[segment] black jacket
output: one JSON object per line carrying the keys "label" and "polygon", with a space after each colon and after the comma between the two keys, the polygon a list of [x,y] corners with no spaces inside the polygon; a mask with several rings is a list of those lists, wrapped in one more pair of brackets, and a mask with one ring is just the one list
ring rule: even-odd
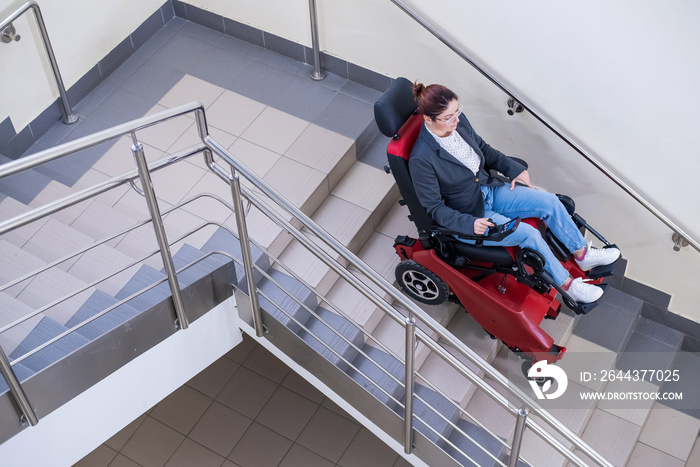
{"label": "black jacket", "polygon": [[481,160],[479,173],[475,174],[464,165],[441,147],[423,124],[409,159],[409,168],[415,191],[422,205],[437,223],[451,230],[470,235],[474,235],[474,221],[484,216],[484,207],[481,186],[502,186],[503,181],[489,173],[489,169],[494,169],[512,180],[527,168],[523,165],[509,158],[486,143],[473,129],[466,117],[462,114],[456,130],[468,144],[472,146]]}

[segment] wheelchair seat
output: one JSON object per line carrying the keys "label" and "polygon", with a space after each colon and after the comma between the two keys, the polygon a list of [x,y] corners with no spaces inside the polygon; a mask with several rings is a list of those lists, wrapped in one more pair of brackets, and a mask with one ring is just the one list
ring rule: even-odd
{"label": "wheelchair seat", "polygon": [[[438,225],[421,204],[415,192],[409,170],[408,163],[411,151],[421,129],[424,117],[418,111],[412,92],[413,84],[405,78],[398,78],[379,100],[375,104],[375,119],[381,133],[392,138],[387,149],[389,168],[395,179],[404,203],[409,208],[410,218],[415,224],[419,234],[419,240],[424,248],[437,248],[435,238],[431,234]],[[442,241],[441,250],[447,249],[452,253],[473,262],[488,263],[503,267],[511,267],[514,263],[514,256],[511,250],[505,247],[479,246],[461,242],[455,239],[454,241]]]}

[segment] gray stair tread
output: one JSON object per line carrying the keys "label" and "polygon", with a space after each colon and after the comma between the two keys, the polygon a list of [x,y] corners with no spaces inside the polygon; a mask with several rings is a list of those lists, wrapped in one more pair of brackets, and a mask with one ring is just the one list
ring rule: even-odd
{"label": "gray stair tread", "polygon": [[[309,320],[310,312],[306,309],[315,310],[318,305],[318,299],[314,292],[292,277],[278,270],[269,270],[270,279],[265,278],[258,284],[259,295],[259,305],[277,320],[297,334],[301,328],[299,323],[304,324]],[[299,302],[305,305],[303,307]]]}
{"label": "gray stair tread", "polygon": [[682,400],[665,400],[656,402],[680,411],[693,417],[700,419],[700,391],[697,390],[700,386],[700,354],[680,351],[676,355],[675,359],[670,369],[672,372],[676,371],[679,377],[677,381],[665,381],[660,390],[662,392],[682,393]]}
{"label": "gray stair tread", "polygon": [[[204,253],[209,253],[215,251],[220,251],[225,252],[235,258],[242,260],[240,241],[235,236],[223,228],[219,228],[202,247],[200,250]],[[270,261],[267,255],[261,249],[257,248],[254,244],[250,243],[251,253],[254,264],[258,266],[261,270],[266,271],[270,265]],[[248,293],[244,270],[241,263],[236,262],[236,277],[238,281],[238,286],[246,293]],[[254,280],[256,284],[261,280],[262,274],[256,270],[253,274]]]}
{"label": "gray stair tread", "polygon": [[79,151],[77,152],[37,166],[34,170],[50,178],[70,187],[74,185],[106,152],[116,141],[112,140]]}
{"label": "gray stair tread", "polygon": [[[89,342],[88,339],[75,333],[71,333],[31,356],[21,361],[21,363],[28,368],[37,372],[53,363]],[[68,328],[45,316],[22,342],[9,357],[12,360],[16,359],[29,352],[67,330]]]}
{"label": "gray stair tread", "polygon": [[[91,340],[96,338],[115,328],[140,313],[136,309],[127,304],[122,304],[104,315],[81,327],[76,330],[77,333]],[[96,290],[65,325],[70,328],[79,324],[111,306],[119,302],[118,300],[102,291]]]}
{"label": "gray stair tread", "polygon": [[643,302],[638,299],[616,289],[608,287],[599,305],[586,315],[579,319],[573,329],[573,334],[607,349],[618,353],[624,348],[641,312]]}
{"label": "gray stair tread", "polygon": [[[21,382],[26,381],[32,374],[36,373],[20,363],[11,366],[17,378]],[[2,375],[0,375],[0,395],[4,394],[5,392],[9,390],[9,387]]]}
{"label": "gray stair tread", "polygon": [[[457,404],[447,399],[438,393],[429,388],[419,384],[414,384],[414,390],[416,397],[414,399],[414,413],[418,416],[414,420],[414,427],[429,439],[435,443],[440,444],[444,442],[440,438],[449,436],[453,430],[452,424],[456,424],[460,417],[461,413]],[[396,411],[403,416],[404,412],[403,407]]]}
{"label": "gray stair tread", "polygon": [[[189,285],[211,273],[218,268],[225,264],[230,260],[220,255],[211,255],[187,268],[178,273],[178,281],[181,288],[187,287]],[[185,243],[173,257],[173,263],[176,270],[180,270],[189,264],[205,256],[202,251]]]}
{"label": "gray stair tread", "polygon": [[[142,265],[134,275],[115,296],[116,299],[123,300],[143,290],[166,277],[165,274],[146,265]],[[166,281],[150,289],[129,300],[128,304],[138,310],[143,311],[167,299],[170,295],[170,289]]]}
{"label": "gray stair tread", "polygon": [[[29,169],[7,177],[0,178],[0,192],[12,198],[25,204],[29,204],[34,198],[51,180],[51,178],[33,169]],[[13,160],[1,154],[0,155],[0,164],[4,164]]]}
{"label": "gray stair tread", "polygon": [[[484,429],[464,419],[460,419],[456,425],[459,430],[455,429],[448,438],[461,452],[459,452],[447,443],[444,450],[464,466],[473,466],[477,467],[498,465],[494,459],[485,452],[488,452],[496,458],[503,461],[506,453],[506,448],[499,440],[495,438]],[[461,453],[462,452],[467,454],[472,461]]]}
{"label": "gray stair tread", "polygon": [[401,382],[405,380],[405,366],[399,360],[383,351],[369,345],[365,344],[353,362],[353,367],[347,370],[348,375],[372,395],[390,408],[395,408],[396,404],[389,396],[378,388],[381,388],[400,402],[404,392],[404,387]]}
{"label": "gray stair tread", "polygon": [[[358,327],[345,318],[329,310],[319,307],[316,312],[328,325],[313,316],[306,322],[306,327],[309,331],[301,330],[299,334],[302,339],[333,364],[344,370],[348,367],[348,362],[353,361],[364,342],[364,334]],[[340,337],[339,334],[345,337],[349,342]],[[323,345],[320,340],[328,346]],[[332,352],[328,347],[334,350]]]}
{"label": "gray stair tread", "polygon": [[[0,285],[4,285],[47,264],[42,260],[12,244],[4,240],[0,239],[0,258],[2,258],[2,267],[0,267]],[[17,287],[13,287],[14,292],[6,289],[6,294],[15,295],[20,292]],[[24,286],[27,285],[25,280]]]}

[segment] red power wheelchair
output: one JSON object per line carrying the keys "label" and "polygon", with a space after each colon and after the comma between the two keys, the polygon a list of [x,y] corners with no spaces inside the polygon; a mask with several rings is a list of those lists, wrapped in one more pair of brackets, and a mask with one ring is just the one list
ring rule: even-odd
{"label": "red power wheelchair", "polygon": [[[518,219],[489,230],[488,236],[469,236],[450,231],[436,224],[420,203],[414,190],[408,166],[409,157],[423,121],[413,98],[413,84],[405,78],[397,78],[374,105],[375,120],[382,134],[392,138],[387,148],[388,166],[385,170],[393,174],[403,199],[399,202],[409,208],[409,219],[415,223],[418,233],[417,239],[402,235],[396,237],[394,247],[401,260],[395,270],[397,283],[407,295],[422,303],[436,305],[448,300],[459,302],[492,338],[497,338],[524,360],[523,371],[526,375],[533,362],[544,360],[549,364],[562,358],[567,348],[555,344],[552,337],[539,327],[543,319],[556,319],[562,306],[556,295],[576,314],[587,314],[601,301],[583,304],[573,301],[543,269],[544,259],[537,251],[514,247],[482,246],[483,240],[499,240],[517,227]],[[580,269],[569,252],[540,219],[522,219],[540,231],[555,255],[573,278],[580,277],[601,285],[602,278],[612,274],[617,262],[596,268],[586,273]],[[566,195],[557,195],[582,233],[589,232],[607,247],[614,247],[575,212],[575,202]],[[456,237],[474,240],[476,244],[461,243]]]}

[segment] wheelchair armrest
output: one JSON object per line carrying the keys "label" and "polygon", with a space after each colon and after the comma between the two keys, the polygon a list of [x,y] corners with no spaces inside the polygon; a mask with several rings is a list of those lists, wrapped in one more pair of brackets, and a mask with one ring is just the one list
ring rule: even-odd
{"label": "wheelchair armrest", "polygon": [[489,228],[487,235],[470,235],[450,230],[440,226],[432,226],[430,229],[431,234],[443,237],[450,236],[462,239],[475,241],[476,245],[478,246],[482,245],[484,240],[496,241],[500,241],[515,231],[520,223],[521,219],[518,217],[507,222],[506,223]]}

